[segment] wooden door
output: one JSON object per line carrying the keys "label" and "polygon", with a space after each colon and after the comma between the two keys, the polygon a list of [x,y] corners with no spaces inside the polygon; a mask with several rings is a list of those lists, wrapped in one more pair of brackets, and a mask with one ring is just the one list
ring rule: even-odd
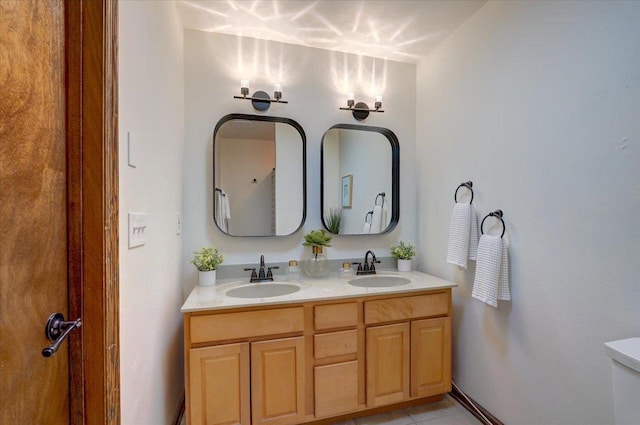
{"label": "wooden door", "polygon": [[445,393],[451,391],[451,319],[447,317],[415,321],[411,322],[411,397],[421,397]]}
{"label": "wooden door", "polygon": [[190,425],[247,425],[251,424],[250,411],[250,382],[249,343],[244,343],[193,349],[189,349],[189,381]]}
{"label": "wooden door", "polygon": [[286,425],[304,422],[305,415],[305,366],[304,337],[297,337],[268,341],[251,343],[251,384],[252,406],[252,425],[266,424],[273,425]]}
{"label": "wooden door", "polygon": [[[68,2],[61,0],[1,0],[0,8],[0,424],[118,424],[119,420],[117,233],[117,115],[115,45],[117,2],[108,0],[79,0]],[[50,342],[44,336],[45,321],[54,312],[62,312],[67,320],[82,317],[84,326],[63,343],[55,357],[43,358],[40,351]]]}
{"label": "wooden door", "polygon": [[400,323],[400,324],[372,327],[366,329],[366,345],[367,407],[370,408],[402,401],[409,398],[410,336],[410,330],[409,323]]}
{"label": "wooden door", "polygon": [[315,412],[316,418],[328,416],[333,416],[358,410],[358,374],[359,368],[357,360],[346,362],[314,367],[314,392]]}
{"label": "wooden door", "polygon": [[0,77],[1,84],[0,113],[2,120],[0,127],[0,232],[2,239],[0,250],[0,371],[0,424],[64,424],[70,421],[69,365],[68,342],[52,358],[44,358],[40,351],[49,343],[44,336],[44,326],[50,314],[61,311],[68,320],[66,179],[64,9],[62,0],[28,2],[18,1],[0,2]]}

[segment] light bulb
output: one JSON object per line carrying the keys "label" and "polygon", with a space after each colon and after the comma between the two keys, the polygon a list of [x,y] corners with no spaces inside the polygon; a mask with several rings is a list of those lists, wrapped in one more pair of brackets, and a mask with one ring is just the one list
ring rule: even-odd
{"label": "light bulb", "polygon": [[347,103],[348,107],[353,107],[355,103],[355,97],[354,93],[347,93]]}
{"label": "light bulb", "polygon": [[241,93],[243,96],[247,96],[249,93],[249,80],[245,79],[242,79],[240,84],[241,86]]}
{"label": "light bulb", "polygon": [[375,98],[375,103],[374,105],[375,109],[380,109],[382,105],[382,95],[376,95]]}
{"label": "light bulb", "polygon": [[281,83],[278,83],[274,84],[274,97],[276,100],[280,100],[282,96],[282,85]]}

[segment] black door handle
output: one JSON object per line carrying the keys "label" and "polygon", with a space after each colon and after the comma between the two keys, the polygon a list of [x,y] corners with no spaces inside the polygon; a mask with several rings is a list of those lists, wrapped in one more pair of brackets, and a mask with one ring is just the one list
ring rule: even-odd
{"label": "black door handle", "polygon": [[82,325],[81,319],[79,318],[74,321],[64,321],[64,316],[60,313],[54,313],[49,318],[45,326],[45,335],[50,341],[54,341],[50,345],[42,350],[42,355],[45,357],[51,357],[56,353],[61,344],[66,338],[70,332]]}

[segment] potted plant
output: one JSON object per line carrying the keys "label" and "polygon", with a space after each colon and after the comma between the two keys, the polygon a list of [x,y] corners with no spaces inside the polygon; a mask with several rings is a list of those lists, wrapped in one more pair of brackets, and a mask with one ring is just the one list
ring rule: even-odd
{"label": "potted plant", "polygon": [[412,267],[412,258],[416,256],[417,252],[414,246],[409,242],[405,242],[401,241],[396,245],[391,245],[390,251],[392,256],[397,259],[398,267],[398,271],[411,271]]}
{"label": "potted plant", "polygon": [[312,246],[312,255],[304,264],[304,269],[307,275],[311,277],[319,277],[326,276],[330,270],[328,261],[323,254],[323,248],[332,246],[330,244],[332,237],[328,235],[326,231],[322,229],[314,230],[304,236],[305,240],[303,246]]}
{"label": "potted plant", "polygon": [[225,255],[216,248],[204,247],[198,251],[194,251],[194,256],[190,263],[194,264],[198,270],[199,274],[199,286],[211,286],[215,285],[216,279],[216,270],[223,261]]}
{"label": "potted plant", "polygon": [[335,234],[339,234],[342,220],[341,214],[343,210],[340,208],[330,208],[325,214],[325,221],[327,228],[331,233]]}

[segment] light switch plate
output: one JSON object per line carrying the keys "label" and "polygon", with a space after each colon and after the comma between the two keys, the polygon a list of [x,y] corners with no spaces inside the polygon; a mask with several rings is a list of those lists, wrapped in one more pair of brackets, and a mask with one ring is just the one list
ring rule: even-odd
{"label": "light switch plate", "polygon": [[132,248],[140,246],[145,245],[146,241],[146,219],[147,213],[136,213],[130,212],[128,215],[129,232],[128,243],[129,248]]}
{"label": "light switch plate", "polygon": [[137,160],[137,153],[133,135],[129,130],[127,133],[128,163],[130,167],[136,168]]}

